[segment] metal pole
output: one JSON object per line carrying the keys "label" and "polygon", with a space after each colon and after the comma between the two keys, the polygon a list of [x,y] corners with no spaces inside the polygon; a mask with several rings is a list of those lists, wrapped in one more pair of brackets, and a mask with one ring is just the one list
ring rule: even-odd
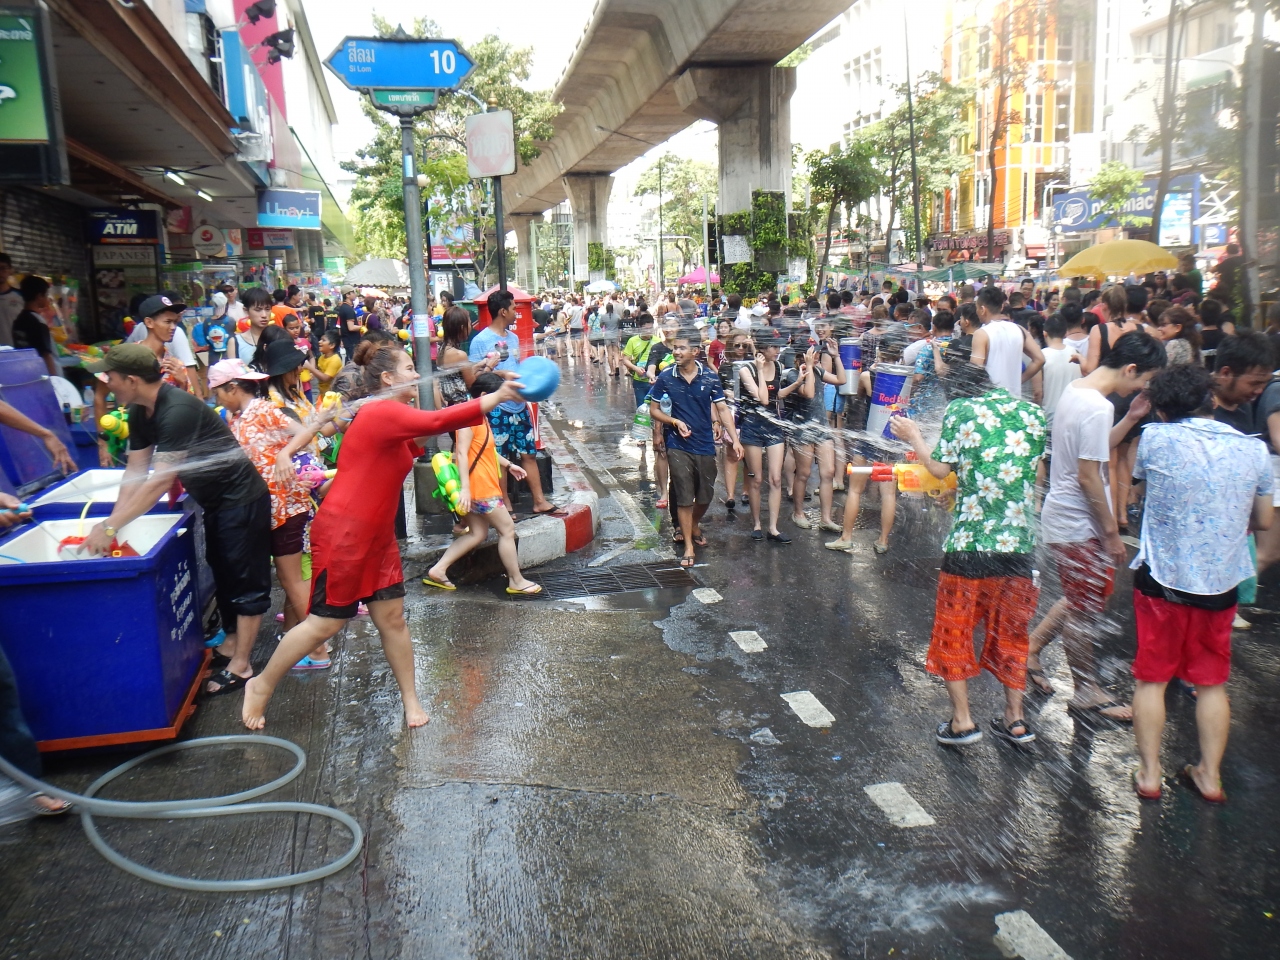
{"label": "metal pole", "polygon": [[658,258],[657,297],[661,298],[666,285],[664,277],[665,271],[663,244],[663,215],[662,211],[663,195],[662,177],[663,171],[663,157],[659,157],[658,168]]}
{"label": "metal pole", "polygon": [[1244,257],[1242,311],[1244,315],[1238,319],[1243,326],[1255,327],[1255,314],[1260,298],[1260,283],[1257,260],[1259,251],[1258,235],[1261,149],[1264,20],[1266,0],[1252,0],[1252,10],[1254,19],[1251,43],[1246,54],[1245,77],[1243,81],[1245,104],[1245,121],[1239,239]]}
{"label": "metal pole", "polygon": [[538,258],[538,229],[539,218],[536,218],[530,222],[529,228],[531,267],[532,274],[530,279],[532,288],[532,292],[541,289],[538,280],[539,265]]}
{"label": "metal pole", "polygon": [[491,179],[493,185],[496,240],[496,254],[498,261],[498,283],[500,290],[506,291],[508,286],[506,268],[505,235],[501,180],[501,177],[495,177]]}
{"label": "metal pole", "polygon": [[912,85],[909,54],[909,33],[905,5],[903,10],[905,45],[904,56],[907,79],[907,98],[911,154],[912,188],[914,216],[915,247],[917,270],[916,284],[918,294],[923,292],[919,277],[923,267],[923,239],[921,233],[921,218],[915,130]]}
{"label": "metal pole", "polygon": [[431,363],[429,316],[424,260],[421,198],[417,181],[414,134],[414,121],[412,117],[402,117],[400,121],[402,146],[403,190],[408,267],[413,318],[413,332],[415,368],[421,379],[418,392],[420,409],[434,409],[434,395],[430,381]]}
{"label": "metal pole", "polygon": [[702,222],[703,220],[703,255],[704,277],[705,284],[708,300],[711,296],[711,290],[709,250],[709,234],[707,218],[708,212],[707,196],[704,192],[703,197]]}

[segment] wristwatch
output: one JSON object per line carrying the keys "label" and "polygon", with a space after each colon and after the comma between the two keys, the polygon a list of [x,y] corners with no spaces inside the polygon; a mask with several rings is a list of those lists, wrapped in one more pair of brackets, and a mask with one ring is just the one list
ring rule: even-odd
{"label": "wristwatch", "polygon": [[106,524],[104,524],[103,529],[104,534],[109,537],[115,539],[117,532],[116,528]]}

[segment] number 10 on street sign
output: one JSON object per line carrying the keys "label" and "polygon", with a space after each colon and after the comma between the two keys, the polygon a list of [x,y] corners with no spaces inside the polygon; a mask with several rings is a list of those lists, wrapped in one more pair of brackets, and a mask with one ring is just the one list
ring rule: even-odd
{"label": "number 10 on street sign", "polygon": [[389,90],[405,91],[422,90],[452,90],[459,87],[474,67],[474,63],[460,45],[453,40],[375,37],[346,37],[325,63],[347,87],[360,91]]}

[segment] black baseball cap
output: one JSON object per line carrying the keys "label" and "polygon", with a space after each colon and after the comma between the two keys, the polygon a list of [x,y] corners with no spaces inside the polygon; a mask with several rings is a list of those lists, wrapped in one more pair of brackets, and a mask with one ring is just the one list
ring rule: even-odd
{"label": "black baseball cap", "polygon": [[138,308],[138,319],[152,318],[164,312],[173,312],[180,315],[187,309],[187,305],[166,294],[160,294],[148,298],[141,303]]}

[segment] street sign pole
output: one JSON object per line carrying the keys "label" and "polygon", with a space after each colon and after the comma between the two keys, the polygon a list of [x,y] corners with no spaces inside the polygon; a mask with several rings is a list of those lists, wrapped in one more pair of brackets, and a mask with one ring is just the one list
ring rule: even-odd
{"label": "street sign pole", "polygon": [[[499,289],[505,292],[508,288],[507,274],[502,186],[501,176],[493,176],[492,181],[493,190],[496,236],[496,250],[498,261],[498,281]],[[490,99],[487,112],[497,112],[499,108],[496,100]]]}
{"label": "street sign pole", "polygon": [[425,410],[434,408],[434,394],[430,380],[431,370],[429,312],[424,262],[424,245],[422,223],[422,208],[416,170],[416,147],[414,137],[414,120],[412,116],[402,116],[400,120],[402,148],[403,195],[411,301],[413,313],[413,334],[415,367],[421,379],[419,386],[419,408]]}

